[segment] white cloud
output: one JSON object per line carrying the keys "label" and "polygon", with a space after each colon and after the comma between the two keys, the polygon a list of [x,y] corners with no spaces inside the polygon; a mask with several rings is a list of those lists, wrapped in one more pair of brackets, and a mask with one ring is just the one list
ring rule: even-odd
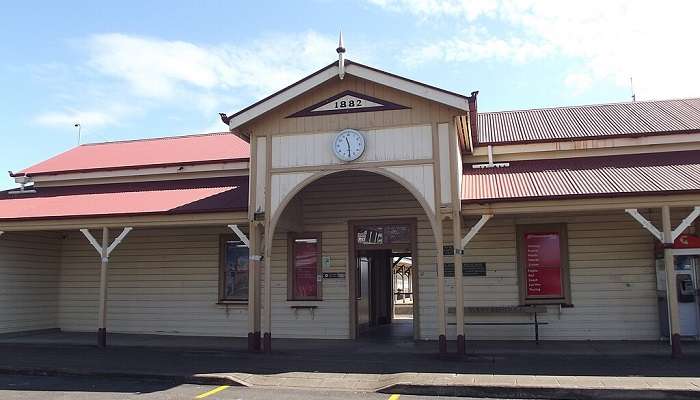
{"label": "white cloud", "polygon": [[593,84],[593,79],[590,74],[586,73],[577,72],[573,72],[568,74],[565,78],[564,83],[568,88],[572,89],[575,94],[583,92],[591,88]]}
{"label": "white cloud", "polygon": [[333,60],[334,39],[310,31],[302,34],[273,35],[247,43],[219,45],[215,46],[114,33],[95,35],[88,41],[89,65],[100,73],[127,82],[137,95],[151,98],[168,99],[193,91],[208,91],[209,100],[216,91],[245,88],[258,95],[284,86]]}
{"label": "white cloud", "polygon": [[516,63],[522,63],[547,56],[552,50],[551,46],[545,43],[536,43],[523,40],[517,37],[500,38],[489,34],[486,30],[469,27],[461,32],[455,37],[430,43],[416,49],[405,50],[403,59],[405,63],[413,66],[428,62],[474,62],[487,60],[508,61]]}
{"label": "white cloud", "polygon": [[[79,121],[84,128],[102,128],[120,124],[158,109],[179,110],[185,115],[192,115],[218,121],[218,131],[223,126],[218,118],[218,112],[232,112],[295,81],[335,60],[336,39],[311,31],[298,33],[264,35],[254,40],[237,43],[205,44],[115,33],[97,34],[78,42],[76,46],[84,61],[71,66],[61,64],[36,67],[35,75],[51,89],[50,93],[61,108],[39,114],[33,119],[36,124],[57,128],[67,128]],[[362,49],[352,53],[362,57]]]}
{"label": "white cloud", "polygon": [[45,126],[54,127],[67,127],[77,123],[97,127],[115,123],[116,121],[113,116],[107,113],[99,111],[91,111],[65,110],[67,111],[53,112],[48,112],[40,114],[35,118],[35,122]]}
{"label": "white cloud", "polygon": [[[629,87],[629,77],[634,78],[638,98],[679,97],[700,95],[700,81],[696,69],[700,62],[700,52],[696,52],[697,18],[700,13],[700,2],[689,0],[671,0],[660,3],[653,1],[598,0],[580,1],[538,0],[504,0],[487,2],[476,0],[368,0],[380,7],[417,16],[421,18],[450,19],[439,26],[452,22],[458,31],[453,36],[426,43],[410,59],[410,63],[433,62],[456,62],[491,59],[521,62],[548,56],[567,59],[575,64],[576,74],[567,76],[565,84],[575,90],[591,89],[598,80],[610,81],[621,87]],[[489,26],[489,32],[478,27]]]}
{"label": "white cloud", "polygon": [[498,10],[499,4],[499,0],[367,0],[371,3],[389,10],[410,12],[415,15],[426,17],[457,15],[464,17],[469,21],[473,20],[484,14],[493,14]]}

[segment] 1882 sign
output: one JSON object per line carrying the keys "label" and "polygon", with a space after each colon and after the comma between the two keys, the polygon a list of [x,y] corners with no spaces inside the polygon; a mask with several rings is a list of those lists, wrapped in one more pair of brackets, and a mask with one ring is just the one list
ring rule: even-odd
{"label": "1882 sign", "polygon": [[338,94],[313,105],[286,117],[291,118],[311,116],[339,114],[345,113],[377,111],[396,110],[407,109],[408,107],[367,95],[351,91],[345,91]]}

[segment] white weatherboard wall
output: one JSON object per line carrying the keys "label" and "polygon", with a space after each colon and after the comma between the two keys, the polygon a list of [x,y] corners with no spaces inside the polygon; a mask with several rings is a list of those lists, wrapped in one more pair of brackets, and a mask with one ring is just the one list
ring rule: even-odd
{"label": "white weatherboard wall", "polygon": [[[420,276],[435,276],[435,245],[430,223],[423,209],[410,192],[395,182],[383,176],[365,172],[344,172],[327,176],[312,183],[300,193],[303,226],[298,227],[299,231],[322,233],[322,255],[331,257],[331,268],[323,272],[346,272],[346,279],[327,279],[322,282],[323,300],[310,303],[317,306],[315,310],[290,308],[294,303],[287,301],[287,237],[288,229],[278,227],[274,237],[272,251],[272,337],[281,337],[342,339],[349,337],[348,250],[348,220],[417,218],[418,268]],[[422,315],[434,314],[434,285],[429,284],[420,288]],[[421,329],[429,331],[433,328],[421,325]]]}
{"label": "white weatherboard wall", "polygon": [[[407,160],[421,160],[432,159],[432,129],[430,125],[406,126],[405,127],[389,128],[362,131],[366,141],[366,150],[356,163]],[[285,135],[277,135],[272,137],[272,168],[279,168],[315,166],[342,164],[343,162],[336,158],[331,151],[333,141],[338,132]]]}
{"label": "white weatherboard wall", "polygon": [[[247,306],[218,305],[219,253],[220,234],[232,234],[226,228],[185,227],[164,229],[134,229],[113,252],[109,262],[107,328],[108,332],[217,336],[247,336]],[[99,268],[100,264],[98,255],[79,232],[70,232],[63,244],[63,250],[59,304],[59,328],[68,331],[95,331],[97,324]],[[112,236],[118,234],[119,230],[111,230]]]}
{"label": "white weatherboard wall", "polygon": [[57,328],[58,279],[59,273],[60,245],[58,235],[46,233],[35,233],[29,234],[8,232],[0,237],[0,333],[28,331]]}
{"label": "white weatherboard wall", "polygon": [[[655,340],[659,338],[657,304],[652,236],[622,210],[618,212],[603,212],[586,215],[541,216],[517,219],[497,216],[488,222],[465,250],[464,262],[486,262],[487,277],[464,277],[465,306],[496,306],[517,305],[519,301],[516,240],[516,223],[567,223],[568,232],[571,287],[573,308],[548,307],[548,312],[539,319],[550,324],[540,327],[540,338],[548,340]],[[466,326],[467,337],[474,339],[512,339],[529,340],[534,337],[533,326]],[[485,315],[471,316],[467,314],[466,321],[483,322],[528,321],[528,316],[510,315]],[[447,278],[447,303],[454,307],[454,278]],[[454,326],[449,326],[450,337],[454,337]],[[447,320],[455,322],[452,314]]]}

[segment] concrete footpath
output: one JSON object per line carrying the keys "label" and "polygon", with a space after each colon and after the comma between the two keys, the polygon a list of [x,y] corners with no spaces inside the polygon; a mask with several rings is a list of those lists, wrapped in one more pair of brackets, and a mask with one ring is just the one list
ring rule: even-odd
{"label": "concrete footpath", "polygon": [[95,337],[59,333],[40,336],[0,339],[0,372],[17,374],[155,378],[190,383],[241,385],[259,388],[312,388],[406,394],[514,398],[581,399],[700,399],[700,347],[696,342],[685,345],[686,355],[680,359],[671,359],[666,344],[655,342],[545,342],[538,345],[530,342],[470,342],[468,356],[440,358],[435,352],[436,343],[405,341],[379,342],[316,340],[276,340],[273,354],[252,354],[244,351],[244,341],[227,338],[173,338],[161,336],[115,335],[110,336],[111,347],[101,350],[88,343]]}

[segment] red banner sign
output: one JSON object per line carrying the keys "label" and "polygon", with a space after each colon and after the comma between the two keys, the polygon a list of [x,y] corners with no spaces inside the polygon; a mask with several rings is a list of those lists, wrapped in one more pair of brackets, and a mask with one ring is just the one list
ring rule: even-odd
{"label": "red banner sign", "polygon": [[527,296],[535,298],[541,297],[552,298],[556,298],[563,297],[562,272],[560,237],[558,233],[527,233],[525,236],[527,287]]}
{"label": "red banner sign", "polygon": [[294,246],[294,294],[295,298],[313,297],[317,296],[318,251],[318,243],[314,240],[304,241],[296,240]]}

